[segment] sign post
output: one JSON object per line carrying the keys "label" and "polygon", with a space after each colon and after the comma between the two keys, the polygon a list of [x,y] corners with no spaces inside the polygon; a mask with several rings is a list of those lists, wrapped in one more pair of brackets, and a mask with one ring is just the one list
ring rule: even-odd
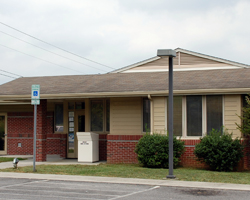
{"label": "sign post", "polygon": [[36,170],[35,166],[36,156],[36,135],[37,123],[36,125],[37,119],[37,105],[41,104],[40,103],[40,85],[32,85],[31,92],[31,104],[34,105],[34,128],[33,145],[33,169],[34,173]]}

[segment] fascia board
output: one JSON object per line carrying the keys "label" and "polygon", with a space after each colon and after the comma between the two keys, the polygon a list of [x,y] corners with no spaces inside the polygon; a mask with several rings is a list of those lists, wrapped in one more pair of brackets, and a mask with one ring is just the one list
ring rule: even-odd
{"label": "fascia board", "polygon": [[124,67],[117,70],[115,70],[108,73],[118,73],[123,72],[130,69],[141,65],[146,64],[153,61],[160,59],[161,58],[157,56],[137,63]]}
{"label": "fascia board", "polygon": [[[162,90],[160,91],[147,91],[125,92],[114,92],[92,93],[86,93],[64,94],[41,94],[40,98],[43,99],[65,99],[84,98],[93,98],[114,97],[123,97],[144,96],[148,96],[149,93],[152,96],[168,96],[168,90]],[[250,92],[250,88],[234,88],[232,89],[203,89],[181,90],[174,90],[174,95],[183,95],[202,94],[237,94],[248,93]],[[1,95],[0,98],[1,101],[20,100],[30,100],[32,96],[28,95]]]}

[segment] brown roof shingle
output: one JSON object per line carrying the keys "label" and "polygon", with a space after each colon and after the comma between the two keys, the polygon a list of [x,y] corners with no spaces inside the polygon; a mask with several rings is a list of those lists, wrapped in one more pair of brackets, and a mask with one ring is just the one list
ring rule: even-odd
{"label": "brown roof shingle", "polygon": [[[41,88],[41,94],[87,93],[116,92],[125,92],[148,91],[161,91],[168,90],[168,72],[155,72],[151,73],[114,73],[98,75],[83,75],[61,76],[33,77],[26,77],[20,78],[2,85],[0,85],[0,95],[27,95],[31,93],[31,84],[40,84]],[[183,90],[206,89],[219,89],[242,88],[250,88],[250,69],[225,69],[221,70],[179,71],[174,71],[174,90]]]}

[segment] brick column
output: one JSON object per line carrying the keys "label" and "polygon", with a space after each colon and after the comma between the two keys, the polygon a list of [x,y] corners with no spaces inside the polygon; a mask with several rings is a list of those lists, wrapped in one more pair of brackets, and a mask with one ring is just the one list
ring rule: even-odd
{"label": "brick column", "polygon": [[40,162],[42,161],[46,161],[46,149],[47,137],[46,122],[47,104],[47,100],[40,100],[40,105],[37,106],[37,133],[36,150],[36,161]]}

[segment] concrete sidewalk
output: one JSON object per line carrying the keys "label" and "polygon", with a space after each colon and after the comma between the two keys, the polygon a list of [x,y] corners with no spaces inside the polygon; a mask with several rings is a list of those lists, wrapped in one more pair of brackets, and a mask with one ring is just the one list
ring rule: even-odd
{"label": "concrete sidewalk", "polygon": [[[77,159],[66,159],[50,158],[48,161],[44,162],[37,162],[34,164],[39,165],[74,165],[78,164],[83,165],[98,165],[102,163],[106,163],[107,162],[103,162],[87,163],[78,162]],[[20,158],[25,158],[28,160],[20,160],[18,164],[18,167],[33,166],[33,156],[31,155],[10,155],[6,156],[1,156],[3,157]],[[12,168],[13,166],[13,165],[12,161],[8,162],[4,162],[0,163],[0,169]]]}
{"label": "concrete sidewalk", "polygon": [[[207,189],[214,189],[233,190],[250,191],[250,185],[242,184],[233,184],[221,183],[201,182],[170,180],[169,179],[165,180],[145,179],[131,178],[106,177],[90,176],[64,175],[45,174],[31,173],[20,173],[4,172],[0,172],[0,177],[11,178],[16,178],[39,179],[51,180],[72,181],[94,182],[109,183],[128,184],[151,185],[157,186],[180,187],[194,188]],[[90,165],[97,165],[101,163],[78,163],[76,158],[72,160],[70,159],[64,159],[59,161],[59,160],[51,162],[36,162],[36,165],[67,165],[75,164]],[[26,166],[33,166],[33,161],[31,157],[26,160],[21,160],[18,165],[19,167]],[[12,162],[4,162],[0,164],[0,169],[9,168],[13,167]],[[16,157],[22,157],[21,155]],[[9,157],[14,157],[13,155]]]}

